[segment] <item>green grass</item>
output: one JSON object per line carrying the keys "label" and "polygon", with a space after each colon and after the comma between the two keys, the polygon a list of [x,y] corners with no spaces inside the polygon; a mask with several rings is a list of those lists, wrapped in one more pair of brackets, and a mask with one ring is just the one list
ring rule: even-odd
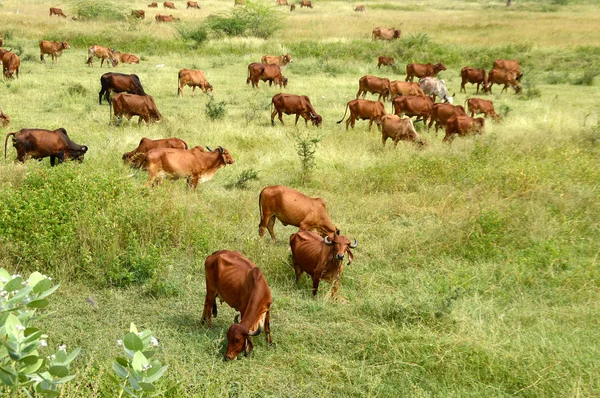
{"label": "green grass", "polygon": [[[147,20],[136,26],[125,22],[76,22],[47,17],[47,8],[55,4],[10,0],[0,10],[6,44],[32,56],[23,61],[20,80],[0,82],[0,108],[11,116],[11,132],[26,127],[65,128],[73,140],[90,148],[83,164],[70,163],[50,169],[49,161],[14,164],[15,153],[9,142],[8,158],[0,167],[0,265],[13,272],[44,271],[62,284],[50,303],[55,313],[43,321],[52,345],[82,346],[77,379],[65,386],[64,397],[117,396],[107,375],[120,349],[115,344],[133,320],[139,328],[150,328],[160,341],[161,357],[170,367],[161,384],[166,396],[385,396],[599,396],[597,339],[600,324],[598,248],[600,217],[598,196],[600,141],[598,79],[588,78],[600,60],[600,40],[590,32],[600,18],[600,8],[588,2],[560,5],[555,13],[538,12],[546,2],[516,2],[506,11],[502,2],[406,1],[398,11],[394,1],[378,1],[387,8],[367,7],[366,14],[351,11],[358,2],[324,1],[286,16],[285,28],[269,40],[250,38],[211,38],[199,46],[183,41],[174,27],[153,23],[153,11],[137,0],[122,4],[147,10]],[[476,94],[472,85],[461,95],[459,71],[465,64],[490,69],[493,59],[504,56],[521,60],[531,94],[492,94],[496,110],[506,114],[501,124],[487,122],[484,137],[457,138],[452,145],[441,144],[442,134],[422,131],[429,144],[423,151],[409,144],[382,147],[380,132],[361,121],[349,132],[336,123],[357,91],[357,80],[366,73],[402,80],[404,63],[443,61],[449,69],[441,74],[459,104]],[[287,239],[296,229],[276,223],[277,244],[258,238],[258,194],[264,186],[283,184],[326,199],[329,213],[342,232],[359,240],[354,263],[344,269],[337,302],[330,299],[326,282],[314,301],[306,276],[295,286]],[[204,258],[218,249],[240,250],[263,270],[273,294],[272,337],[277,346],[268,348],[262,335],[254,339],[255,353],[243,360],[224,364],[225,334],[235,312],[224,303],[210,330],[199,323],[205,293]],[[124,167],[120,156],[145,138],[179,137],[191,145],[224,146],[236,160],[190,194],[183,181],[167,182],[153,190],[145,187],[147,174]],[[88,44],[112,45],[142,57],[140,65],[119,65],[116,72],[136,73],[164,116],[163,122],[138,129],[136,121],[110,126],[108,105],[98,106],[99,77],[108,70],[85,66]],[[290,83],[285,92],[308,95],[324,122],[322,129],[294,125],[291,115],[271,128],[268,106],[277,89],[263,85],[256,91],[245,85],[248,64],[266,54],[290,51],[294,61],[284,72]],[[184,67],[202,69],[213,86],[214,102],[225,102],[225,118],[213,121],[204,112],[210,97],[184,88],[184,98],[177,98],[177,72]],[[303,184],[301,165],[293,137],[299,133],[321,136],[310,181]],[[192,26],[213,12],[230,11],[233,1],[205,1],[200,11],[186,11],[182,1],[173,14]],[[55,64],[38,62],[38,39],[64,37],[72,45]],[[402,20],[403,38],[395,43],[370,42],[372,27],[393,25]],[[376,69],[377,55],[394,55],[399,70]],[[233,188],[247,169],[259,173],[240,189]],[[91,294],[98,307],[85,301]]]}

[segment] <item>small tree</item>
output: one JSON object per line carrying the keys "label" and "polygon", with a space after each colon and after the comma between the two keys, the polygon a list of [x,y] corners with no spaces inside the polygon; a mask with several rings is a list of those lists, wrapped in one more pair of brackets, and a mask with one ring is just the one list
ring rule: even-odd
{"label": "small tree", "polygon": [[322,137],[310,137],[309,135],[295,134],[294,138],[296,142],[295,146],[301,162],[301,182],[305,183],[310,180],[315,164],[315,155],[318,144],[322,139]]}

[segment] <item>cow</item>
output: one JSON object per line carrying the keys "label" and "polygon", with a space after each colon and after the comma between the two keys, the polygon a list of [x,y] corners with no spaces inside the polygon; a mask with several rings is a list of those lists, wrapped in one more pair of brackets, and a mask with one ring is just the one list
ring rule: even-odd
{"label": "cow", "polygon": [[434,65],[430,63],[429,64],[425,64],[411,63],[406,66],[406,70],[407,76],[405,81],[413,81],[414,77],[420,78],[425,77],[437,77],[438,73],[447,69],[444,64],[438,63]]}
{"label": "cow", "polygon": [[391,100],[400,95],[421,96],[425,96],[425,94],[418,83],[407,82],[395,80],[390,83],[390,90]]}
{"label": "cow", "polygon": [[248,67],[248,76],[246,84],[252,83],[252,87],[258,88],[259,80],[268,81],[270,86],[273,84],[285,87],[287,87],[288,80],[281,73],[281,68],[277,65],[267,65],[260,63],[251,63]]}
{"label": "cow", "polygon": [[12,79],[16,76],[18,79],[20,67],[20,58],[15,54],[11,52],[7,51],[2,56],[3,72],[4,76],[8,79]]}
{"label": "cow", "polygon": [[129,163],[136,168],[140,168],[147,152],[153,149],[160,148],[171,148],[187,150],[188,146],[186,142],[177,138],[172,138],[152,140],[144,137],[140,141],[138,147],[131,151],[123,154],[122,158],[125,163]]}
{"label": "cow", "polygon": [[5,114],[1,109],[0,112],[0,120],[4,128],[8,129],[10,124],[10,119],[9,115]]}
{"label": "cow", "polygon": [[93,57],[101,58],[101,68],[105,60],[107,60],[107,64],[110,62],[114,68],[119,64],[117,58],[114,54],[114,49],[109,48],[97,45],[93,45],[88,48],[88,58],[87,62],[88,66],[93,67]]}
{"label": "cow", "polygon": [[166,22],[164,23],[179,21],[180,19],[181,18],[176,18],[172,15],[165,15],[157,14],[155,17],[156,22]]}
{"label": "cow", "polygon": [[290,12],[295,11],[296,7],[296,6],[295,4],[291,4],[290,7]]}
{"label": "cow", "polygon": [[419,117],[423,119],[424,125],[427,123],[427,119],[430,117],[434,103],[433,99],[428,96],[399,96],[392,101],[393,107],[393,113],[401,117],[401,116],[406,115],[410,117],[417,117],[416,121],[420,121]]}
{"label": "cow", "polygon": [[297,283],[303,271],[312,277],[313,285],[312,291],[314,299],[316,297],[320,280],[324,280],[332,284],[332,292],[331,297],[335,298],[338,290],[339,282],[344,266],[343,262],[347,253],[348,257],[348,265],[354,260],[351,249],[357,247],[358,243],[355,238],[353,243],[345,236],[340,235],[338,231],[331,236],[327,235],[323,237],[316,233],[311,231],[302,230],[290,236],[290,245],[292,253],[292,260]]}
{"label": "cow", "polygon": [[66,18],[66,16],[60,8],[50,7],[50,12],[49,16],[56,15],[56,16]]}
{"label": "cow", "polygon": [[485,125],[485,119],[480,117],[478,118],[472,118],[468,116],[455,116],[448,120],[446,127],[446,133],[443,142],[447,142],[451,143],[456,134],[462,136],[472,133],[478,134],[483,134]]}
{"label": "cow", "polygon": [[158,6],[157,2],[153,2],[149,4],[148,3],[148,8],[157,8]]}
{"label": "cow", "polygon": [[152,96],[146,95],[139,95],[124,93],[117,93],[111,100],[111,104],[114,109],[114,117],[119,119],[124,115],[128,120],[135,116],[139,116],[138,125],[141,125],[142,119],[148,124],[152,121],[160,121],[162,117],[155,104]]}
{"label": "cow", "polygon": [[300,115],[305,119],[305,126],[310,119],[314,125],[318,127],[322,124],[322,117],[316,113],[308,97],[306,96],[302,96],[280,93],[273,96],[271,106],[272,111],[271,116],[271,122],[273,126],[275,125],[274,118],[276,113],[283,126],[282,112],[287,115],[294,114],[296,115],[295,122],[296,126]]}
{"label": "cow", "polygon": [[0,38],[0,48],[3,44],[3,41],[1,37]]}
{"label": "cow", "polygon": [[105,100],[110,102],[110,92],[112,91],[116,93],[126,92],[127,93],[142,96],[146,95],[138,76],[134,74],[130,75],[125,74],[108,72],[102,75],[100,79],[101,87],[99,94],[99,104],[102,105],[102,96],[105,95]]}
{"label": "cow", "polygon": [[423,91],[427,95],[432,95],[435,103],[436,96],[448,103],[452,104],[454,95],[452,96],[448,96],[448,91],[444,80],[439,79],[432,77],[424,77],[419,80],[419,84]]}
{"label": "cow", "polygon": [[277,6],[287,6],[289,5],[287,1],[288,0],[277,0]]}
{"label": "cow", "polygon": [[234,0],[234,6],[239,6],[237,5],[241,6],[245,5],[245,0]]}
{"label": "cow", "polygon": [[382,56],[381,55],[378,59],[378,62],[377,66],[379,70],[380,68],[381,65],[392,66],[394,65],[394,58]]}
{"label": "cow", "polygon": [[133,10],[131,14],[132,17],[134,18],[141,19],[145,19],[145,11],[143,10]]}
{"label": "cow", "polygon": [[374,76],[369,75],[365,75],[359,79],[359,89],[357,93],[356,98],[358,99],[361,94],[365,98],[367,92],[374,94],[379,94],[378,101],[383,97],[384,103],[390,95],[390,83],[389,79],[385,78],[381,78]]}
{"label": "cow", "polygon": [[175,3],[165,1],[163,4],[163,7],[166,8],[172,9],[176,9],[176,8],[174,4]]}
{"label": "cow", "polygon": [[165,148],[159,148],[151,150],[142,158],[142,167],[148,170],[148,180],[146,185],[150,186],[154,186],[161,183],[165,174],[173,179],[187,178],[187,187],[195,191],[198,183],[211,180],[218,169],[227,165],[235,162],[227,150],[221,147],[208,152],[202,146],[197,146],[188,150]]}
{"label": "cow", "polygon": [[201,9],[197,2],[193,1],[187,1],[187,5],[186,9],[193,8],[197,9]]}
{"label": "cow", "polygon": [[381,130],[380,124],[381,118],[386,114],[384,104],[379,101],[375,101],[355,99],[348,102],[346,108],[343,118],[336,123],[339,124],[345,119],[348,109],[350,109],[350,115],[346,122],[346,129],[347,131],[350,124],[354,128],[356,119],[365,120],[370,120],[369,129],[370,130],[374,121]]}
{"label": "cow", "polygon": [[202,92],[207,94],[213,91],[213,87],[207,80],[203,71],[198,70],[183,69],[179,71],[178,78],[178,96],[183,96],[183,89],[185,85],[192,87],[192,96],[195,91],[195,88],[198,87],[202,90]]}
{"label": "cow", "polygon": [[205,265],[206,294],[202,319],[203,323],[211,324],[211,315],[217,317],[218,312],[216,300],[217,296],[221,302],[225,302],[241,314],[241,322],[237,314],[227,333],[227,347],[224,360],[235,360],[242,351],[246,357],[252,350],[254,346],[249,336],[257,336],[264,327],[267,344],[272,345],[272,339],[270,333],[270,309],[272,302],[272,295],[266,280],[259,268],[239,252],[224,250],[215,252],[206,258]]}
{"label": "cow", "polygon": [[292,63],[293,62],[292,58],[290,54],[282,54],[281,56],[277,56],[265,55],[261,58],[261,63],[269,65],[279,65],[282,70],[286,67],[288,63]]}
{"label": "cow", "polygon": [[401,34],[401,30],[397,30],[394,28],[380,28],[378,27],[372,30],[372,40],[378,40],[376,39],[390,41],[399,38]]}
{"label": "cow", "polygon": [[470,98],[465,101],[465,103],[468,107],[469,112],[471,117],[474,117],[475,114],[483,113],[485,117],[490,117],[496,121],[500,121],[500,116],[496,112],[492,101],[483,99],[475,98]]}
{"label": "cow", "polygon": [[477,84],[477,95],[481,84],[484,94],[488,89],[488,79],[486,71],[484,69],[472,68],[467,66],[461,69],[461,78],[462,78],[460,91],[466,93],[465,84],[468,82],[473,84]]}
{"label": "cow", "polygon": [[311,8],[312,10],[313,6],[311,2],[312,1],[306,0],[301,0],[300,5],[301,9],[303,7]]}
{"label": "cow", "polygon": [[519,83],[521,80],[523,75],[520,71],[519,64],[517,60],[508,60],[498,59],[494,61],[493,68],[494,69],[504,70],[508,72],[514,72],[515,78]]}
{"label": "cow", "polygon": [[365,5],[359,5],[353,10],[356,12],[364,12],[365,10]]}
{"label": "cow", "polygon": [[455,116],[466,116],[466,113],[464,107],[460,105],[455,106],[451,104],[445,103],[433,104],[431,114],[431,118],[428,127],[428,131],[435,121],[435,131],[437,135],[439,126],[445,126],[448,120]]}
{"label": "cow", "polygon": [[491,95],[492,91],[491,90],[493,84],[503,84],[504,86],[500,93],[505,91],[509,86],[513,88],[518,95],[522,90],[522,88],[518,81],[516,80],[514,72],[508,72],[504,70],[494,69],[489,72],[488,79],[488,91]]}
{"label": "cow", "polygon": [[395,148],[400,140],[410,141],[421,146],[425,145],[425,143],[419,134],[415,130],[412,120],[408,118],[401,118],[396,115],[388,114],[381,118],[382,130],[382,144],[385,145],[388,138],[392,138]]}
{"label": "cow", "polygon": [[17,132],[8,133],[5,139],[5,160],[8,137],[13,135],[13,145],[17,151],[17,161],[22,162],[30,158],[41,160],[49,155],[51,167],[55,165],[57,158],[59,163],[69,159],[77,160],[81,163],[89,147],[76,144],[70,139],[64,127],[53,131],[41,129],[22,129]]}
{"label": "cow", "polygon": [[71,48],[67,42],[55,42],[57,41],[51,42],[43,40],[39,43],[40,53],[40,60],[45,63],[44,57],[45,53],[51,55],[53,63],[58,57],[62,54],[63,50]]}
{"label": "cow", "polygon": [[128,54],[119,52],[113,52],[114,56],[117,57],[120,62],[124,64],[139,64],[140,59],[136,56],[132,54]]}
{"label": "cow", "polygon": [[262,190],[259,196],[259,208],[260,214],[259,231],[259,236],[263,237],[267,229],[273,241],[277,241],[273,228],[277,218],[284,226],[291,225],[298,227],[301,230],[306,230],[315,231],[323,236],[332,235],[339,231],[335,226],[327,214],[325,201],[321,198],[311,198],[294,189],[283,186],[268,186]]}

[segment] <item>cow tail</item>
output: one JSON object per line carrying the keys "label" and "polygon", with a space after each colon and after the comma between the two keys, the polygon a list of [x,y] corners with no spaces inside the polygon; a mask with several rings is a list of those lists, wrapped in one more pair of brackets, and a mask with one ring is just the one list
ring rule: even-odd
{"label": "cow tail", "polygon": [[349,103],[347,103],[347,105],[345,109],[345,112],[343,118],[339,121],[336,123],[339,124],[344,121],[344,120],[346,116],[349,105]]}
{"label": "cow tail", "polygon": [[177,92],[177,96],[181,95],[180,94],[180,90],[181,74],[181,70],[178,75],[178,81]]}
{"label": "cow tail", "polygon": [[11,132],[6,135],[4,148],[5,158],[6,160],[7,150],[7,145],[8,137],[12,135],[12,136],[16,137],[17,132]]}
{"label": "cow tail", "polygon": [[[112,119],[112,98],[108,101],[109,103],[109,125]],[[113,97],[114,99],[114,96]]]}
{"label": "cow tail", "polygon": [[147,95],[144,90],[142,86],[138,76],[136,75],[132,75],[132,79],[134,86],[138,92],[138,95],[142,95],[143,96]]}

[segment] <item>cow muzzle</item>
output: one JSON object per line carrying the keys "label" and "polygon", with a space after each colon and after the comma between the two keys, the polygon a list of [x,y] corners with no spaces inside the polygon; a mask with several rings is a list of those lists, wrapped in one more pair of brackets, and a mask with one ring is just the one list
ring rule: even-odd
{"label": "cow muzzle", "polygon": [[337,258],[339,261],[343,261],[345,256],[344,255],[343,253],[339,253],[341,254],[337,254]]}

